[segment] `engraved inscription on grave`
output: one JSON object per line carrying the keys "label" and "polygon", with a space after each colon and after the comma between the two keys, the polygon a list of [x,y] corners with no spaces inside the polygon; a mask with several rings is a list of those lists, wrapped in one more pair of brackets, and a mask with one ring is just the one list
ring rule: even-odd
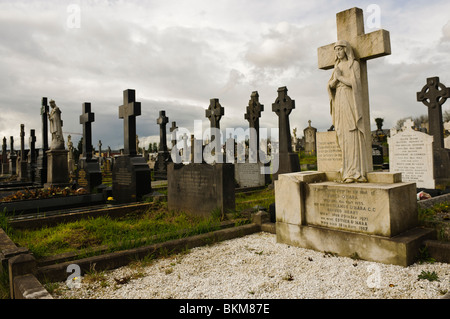
{"label": "engraved inscription on grave", "polygon": [[335,190],[334,192],[330,192],[318,201],[314,203],[320,214],[320,225],[324,226],[333,227],[351,230],[364,231],[368,231],[368,213],[376,211],[376,207],[366,207],[364,202],[358,199],[358,190],[350,190]]}
{"label": "engraved inscription on grave", "polygon": [[86,187],[88,186],[88,182],[86,178],[86,171],[84,169],[80,168],[78,172],[78,185],[82,187]]}
{"label": "engraved inscription on grave", "polygon": [[132,181],[132,179],[131,172],[129,171],[125,168],[119,168],[116,174],[116,180],[119,185],[123,185],[127,186],[131,185]]}
{"label": "engraved inscription on grave", "polygon": [[306,219],[308,224],[356,232],[369,233],[374,233],[379,225],[380,219],[384,219],[380,214],[385,207],[374,199],[380,196],[376,190],[371,190],[356,188],[334,187],[325,189],[315,188],[311,188],[311,200],[309,206],[312,210],[308,211]]}
{"label": "engraved inscription on grave", "polygon": [[333,130],[329,132],[323,132],[317,133],[316,137],[317,149],[317,160],[318,170],[323,172],[332,171],[337,171],[341,168],[342,162],[342,153],[337,143],[336,138],[336,134]]}
{"label": "engraved inscription on grave", "polygon": [[178,185],[183,185],[180,188],[180,192],[182,192],[184,197],[193,198],[199,197],[199,194],[205,194],[210,193],[214,194],[216,191],[216,185],[211,183],[211,174],[202,174],[202,171],[198,170],[193,170],[186,174],[181,174],[178,181]]}
{"label": "engraved inscription on grave", "polygon": [[405,182],[415,182],[417,187],[434,188],[435,184],[433,176],[433,152],[432,148],[433,142],[433,137],[427,134],[409,129],[399,133],[388,139],[389,146],[390,152],[389,150],[390,172],[402,172],[402,180]]}
{"label": "engraved inscription on grave", "polygon": [[397,159],[397,170],[402,171],[402,181],[412,181],[425,182],[425,176],[428,170],[426,159],[426,146],[423,140],[421,140],[416,136],[402,136],[397,142],[395,150],[393,154]]}

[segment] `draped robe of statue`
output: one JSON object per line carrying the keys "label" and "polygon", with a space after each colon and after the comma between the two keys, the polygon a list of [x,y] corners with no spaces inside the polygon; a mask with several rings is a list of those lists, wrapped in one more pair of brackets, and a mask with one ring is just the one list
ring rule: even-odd
{"label": "draped robe of statue", "polygon": [[342,47],[345,53],[346,58],[339,58],[336,53],[336,63],[331,78],[328,83],[328,89],[330,101],[330,110],[332,118],[332,123],[335,128],[338,145],[342,152],[342,166],[340,170],[342,181],[346,183],[359,182],[367,182],[366,176],[368,168],[368,161],[366,149],[367,138],[364,134],[363,121],[361,78],[359,61],[355,60],[353,50],[348,42],[341,40],[336,43],[335,47]]}

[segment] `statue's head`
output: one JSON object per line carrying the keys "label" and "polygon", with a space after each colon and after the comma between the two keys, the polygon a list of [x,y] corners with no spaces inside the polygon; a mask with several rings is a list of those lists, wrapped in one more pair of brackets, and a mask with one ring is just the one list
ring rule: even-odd
{"label": "statue's head", "polygon": [[345,57],[352,63],[355,59],[354,53],[352,48],[350,44],[345,40],[340,40],[335,43],[334,49],[336,55],[335,59],[336,61],[341,60]]}
{"label": "statue's head", "polygon": [[49,103],[52,108],[54,108],[56,105],[54,100],[52,98],[52,101],[51,99]]}

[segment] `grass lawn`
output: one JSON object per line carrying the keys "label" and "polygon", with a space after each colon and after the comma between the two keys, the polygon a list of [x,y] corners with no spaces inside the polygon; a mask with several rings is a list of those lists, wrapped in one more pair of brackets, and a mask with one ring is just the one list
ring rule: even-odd
{"label": "grass lawn", "polygon": [[[166,202],[156,202],[148,211],[137,216],[129,215],[116,220],[107,216],[80,220],[73,222],[60,224],[54,227],[45,227],[34,230],[24,230],[14,229],[8,226],[5,217],[0,215],[0,225],[7,233],[10,238],[19,246],[27,247],[37,259],[62,253],[71,252],[104,245],[110,246],[112,250],[126,249],[207,232],[219,229],[220,223],[224,218],[220,212],[214,210],[210,217],[202,217],[180,212],[168,211]],[[263,206],[267,208],[274,200],[273,190],[265,189],[257,192],[236,194],[236,211],[228,215],[233,218],[241,217],[240,212],[246,209],[256,206]]]}

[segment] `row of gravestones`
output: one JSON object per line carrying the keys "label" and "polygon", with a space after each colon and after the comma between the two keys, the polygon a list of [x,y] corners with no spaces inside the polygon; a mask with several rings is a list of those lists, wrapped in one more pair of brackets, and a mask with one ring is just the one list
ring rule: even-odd
{"label": "row of gravestones", "polygon": [[[115,158],[112,174],[113,186],[113,194],[117,202],[132,202],[140,199],[145,195],[151,193],[151,172],[145,159],[137,154],[136,135],[136,116],[141,115],[141,107],[140,102],[136,102],[135,91],[129,89],[124,91],[124,100],[123,105],[119,107],[119,118],[123,119],[124,133],[124,146],[123,155]],[[47,98],[43,98],[41,111],[43,134],[43,146],[36,161],[36,181],[42,185],[49,186],[69,186],[68,151],[64,149],[64,144],[57,148],[48,147],[49,142],[47,137],[49,110],[47,103]],[[89,103],[83,103],[80,123],[83,127],[83,146],[77,172],[78,185],[91,190],[102,183],[102,178],[97,159],[93,157],[92,140],[92,123],[96,119]],[[278,97],[272,107],[279,118],[280,141],[278,170],[274,174],[275,180],[278,174],[300,170],[297,154],[292,153],[290,140],[289,115],[291,110],[295,108],[295,103],[287,94],[287,87],[278,89]],[[160,144],[158,154],[158,159],[155,166],[155,177],[169,178],[169,185],[171,180],[167,173],[171,157],[167,147],[165,126],[169,121],[162,110],[157,122],[160,126]],[[258,133],[259,129],[259,118],[264,106],[259,103],[259,97],[257,92],[253,92],[245,117],[249,122],[252,134],[256,131],[256,136],[250,136],[251,140],[259,141]],[[211,99],[209,108],[205,112],[211,123],[211,128],[220,130],[220,120],[224,113],[224,109],[220,104],[218,99]],[[224,193],[234,193],[235,175],[234,166],[232,174],[228,171],[223,177],[234,191]],[[248,175],[249,171],[264,178],[263,182],[266,182],[266,177],[259,171],[252,168],[241,167],[239,175]],[[200,141],[194,141],[191,152],[196,156],[203,148]],[[220,140],[211,135],[211,143],[217,144],[216,150],[220,150]],[[57,124],[51,123],[52,139],[52,146],[54,143],[55,135],[52,130],[52,125],[61,128],[62,120]],[[201,170],[207,170],[204,161],[200,159]],[[51,100],[53,109],[58,110],[57,106]],[[23,153],[24,145],[22,140],[22,155]],[[209,178],[207,184],[215,178]],[[171,130],[175,131],[176,123]],[[220,152],[216,152],[215,156],[219,156]],[[25,136],[22,131],[21,136]]]}

